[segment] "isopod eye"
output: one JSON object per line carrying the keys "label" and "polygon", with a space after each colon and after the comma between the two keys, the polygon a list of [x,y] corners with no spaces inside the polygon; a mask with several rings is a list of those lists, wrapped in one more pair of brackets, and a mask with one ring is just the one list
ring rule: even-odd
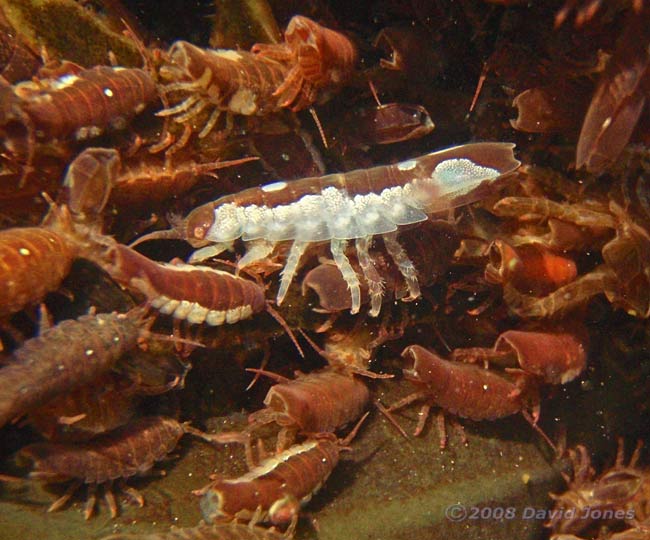
{"label": "isopod eye", "polygon": [[214,214],[212,208],[208,206],[204,206],[196,209],[188,215],[185,221],[185,230],[189,240],[203,240],[214,221]]}

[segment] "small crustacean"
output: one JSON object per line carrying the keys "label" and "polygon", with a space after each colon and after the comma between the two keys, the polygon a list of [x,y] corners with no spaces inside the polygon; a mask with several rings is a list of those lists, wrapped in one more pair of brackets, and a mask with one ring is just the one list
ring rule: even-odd
{"label": "small crustacean", "polygon": [[44,404],[58,395],[89,382],[110,371],[123,353],[136,346],[143,329],[143,310],[137,308],[126,314],[111,314],[85,315],[76,320],[67,320],[45,331],[39,336],[29,340],[13,353],[11,361],[0,369],[0,426]]}
{"label": "small crustacean", "polygon": [[485,277],[488,282],[504,284],[509,284],[519,290],[525,290],[529,293],[536,295],[546,294],[574,280],[577,275],[577,267],[573,260],[565,256],[553,252],[544,246],[536,243],[526,244],[515,247],[504,240],[496,239],[490,246],[488,253],[490,261],[485,270]]}
{"label": "small crustacean", "polygon": [[[418,390],[391,406],[388,411],[398,410],[416,401],[426,401],[423,405],[414,435],[419,435],[424,428],[431,406],[437,406],[442,409],[438,419],[438,426],[440,433],[440,447],[445,448],[447,440],[444,418],[444,412],[473,420],[495,420],[521,412],[532,424],[537,419],[539,405],[534,386],[530,382],[530,378],[523,373],[514,381],[474,365],[447,361],[432,352],[417,345],[406,347],[402,354],[405,361],[404,376],[412,382]],[[528,411],[529,405],[532,410],[532,416]]]}
{"label": "small crustacean", "polygon": [[133,534],[124,533],[111,535],[101,540],[289,540],[293,535],[293,526],[283,533],[273,528],[266,528],[258,526],[252,521],[248,524],[233,522],[219,522],[211,524],[202,523],[192,528],[184,528],[172,527],[169,533]]}
{"label": "small crustacean", "polygon": [[108,201],[114,179],[118,174],[120,166],[120,158],[118,150],[103,148],[86,148],[69,165],[64,179],[65,201],[76,222],[83,222],[92,224],[101,223],[100,216]]}
{"label": "small crustacean", "polygon": [[47,293],[56,290],[68,272],[74,259],[79,256],[94,259],[101,247],[100,238],[94,229],[82,225],[74,219],[67,206],[54,204],[48,196],[44,195],[51,207],[39,227],[12,228],[0,231],[0,282],[3,286],[0,290],[0,316],[11,314],[39,300]]}
{"label": "small crustacean", "polygon": [[66,202],[75,216],[75,220],[90,221],[102,211],[109,199],[120,206],[157,202],[183,193],[191,188],[202,175],[216,176],[215,171],[222,168],[238,165],[258,159],[257,157],[247,157],[239,159],[206,163],[187,162],[176,166],[149,156],[149,161],[129,162],[123,163],[118,151],[114,149],[100,148],[86,148],[75,158],[68,168],[64,183],[68,191]]}
{"label": "small crustacean", "polygon": [[232,324],[265,310],[267,306],[264,287],[254,282],[232,274],[209,267],[189,265],[179,262],[170,264],[158,263],[121,244],[115,244],[106,250],[104,267],[114,280],[139,290],[145,295],[153,308],[194,325],[205,323],[212,326],[218,326],[225,323]]}
{"label": "small crustacean", "polygon": [[107,127],[118,129],[124,128],[128,119],[141,111],[157,97],[156,86],[150,74],[141,69],[99,66],[88,69],[84,69],[75,74],[66,75],[59,78],[20,83],[13,89],[21,101],[21,107],[33,126],[35,136],[45,139],[57,139],[73,136],[80,140],[99,135]]}
{"label": "small crustacean", "polygon": [[53,230],[37,227],[7,229],[0,232],[0,281],[3,285],[0,289],[0,315],[8,315],[42,298],[46,293],[57,289],[69,271],[77,250],[74,244],[69,241],[68,237],[59,234]]}
{"label": "small crustacean", "polygon": [[435,126],[428,112],[423,106],[404,103],[388,103],[354,110],[346,115],[342,121],[342,127],[335,138],[346,146],[353,146],[362,147],[370,145],[384,145],[419,138],[431,133]]}
{"label": "small crustacean", "polygon": [[[126,479],[133,476],[146,474],[153,466],[155,462],[162,460],[175,448],[180,438],[186,433],[190,433],[202,436],[200,432],[171,418],[155,416],[141,418],[121,428],[99,436],[86,443],[36,443],[21,449],[18,457],[33,461],[33,470],[30,474],[31,478],[43,480],[50,483],[75,480],[67,492],[49,507],[47,511],[55,511],[65,505],[80,486],[84,483],[89,485],[89,495],[85,510],[86,520],[91,517],[96,503],[95,490],[98,485],[106,484],[105,496],[113,518],[117,515],[117,505],[111,490],[113,481]],[[142,507],[144,499],[135,489],[122,484],[121,489]]]}
{"label": "small crustacean", "polygon": [[[412,260],[418,281],[423,286],[429,285],[446,271],[459,244],[458,234],[454,226],[446,222],[429,220],[416,229],[410,230],[406,229],[401,232],[398,238],[405,251]],[[347,293],[347,284],[340,270],[334,262],[329,260],[321,263],[306,274],[302,283],[303,297],[310,289],[317,295],[319,306],[313,310],[329,313],[351,309],[352,300]],[[361,303],[371,302],[369,316],[376,316],[380,313],[382,298],[385,302],[393,297],[405,301],[412,300],[403,276],[388,254],[375,247],[368,252],[385,291],[383,297],[375,295],[371,298],[366,284],[361,282]],[[357,273],[361,268],[356,256],[350,255],[351,264]]]}
{"label": "small crustacean", "polygon": [[598,524],[599,520],[606,522],[618,531],[624,523],[629,526],[628,530],[611,536],[612,539],[627,540],[646,538],[649,522],[648,502],[650,502],[650,474],[637,466],[643,444],[639,441],[630,459],[626,465],[623,439],[619,438],[615,464],[596,477],[587,449],[580,445],[568,452],[573,465],[573,476],[563,475],[569,489],[561,494],[549,494],[555,501],[555,508],[550,521],[544,525],[552,529],[554,539],[571,538],[579,538],[575,535],[591,532]]}
{"label": "small crustacean", "polygon": [[298,111],[308,107],[317,101],[319,92],[339,87],[350,77],[356,64],[358,56],[356,48],[350,39],[340,33],[322,26],[307,17],[296,15],[290,21],[284,34],[285,44],[257,44],[252,47],[252,52],[262,57],[288,62],[291,66],[286,78],[272,93],[280,99],[280,105]]}
{"label": "small crustacean", "polygon": [[493,348],[471,348],[457,349],[452,352],[452,359],[468,362],[484,362],[509,367],[518,367],[528,374],[533,375],[550,384],[564,384],[576,378],[586,367],[587,355],[585,345],[586,339],[581,332],[551,331],[540,332],[516,330],[508,330],[500,335],[496,341]]}
{"label": "small crustacean", "polygon": [[[249,426],[241,435],[248,439],[250,434],[263,425],[275,422],[282,427],[277,444],[278,451],[285,450],[294,439],[297,432],[310,435],[335,432],[359,418],[367,408],[370,400],[370,394],[367,386],[358,378],[350,374],[337,371],[333,369],[326,369],[301,375],[292,380],[266,372],[264,373],[281,381],[270,388],[264,400],[265,408],[255,412],[249,416]],[[216,441],[230,442],[232,434],[220,434],[214,437]]]}
{"label": "small crustacean", "polygon": [[597,87],[584,120],[576,150],[576,164],[578,168],[585,166],[588,171],[597,174],[602,172],[614,163],[629,140],[647,102],[648,82],[650,75],[650,52],[647,47],[650,42],[650,7],[643,2],[639,2],[639,10],[629,10],[622,34]]}
{"label": "small crustacean", "polygon": [[230,247],[239,238],[249,243],[249,250],[237,264],[242,268],[268,256],[279,242],[292,241],[277,296],[278,305],[282,302],[298,268],[301,256],[311,243],[329,241],[333,258],[348,285],[352,299],[351,313],[358,313],[361,303],[360,280],[345,254],[346,241],[354,239],[358,259],[369,289],[373,306],[381,302],[383,287],[368,252],[374,235],[381,235],[386,249],[406,281],[410,297],[414,299],[420,295],[420,288],[413,264],[396,238],[401,227],[426,221],[429,214],[475,202],[494,190],[496,180],[514,171],[519,165],[513,154],[514,145],[510,143],[476,143],[451,148],[392,165],[287,182],[278,182],[226,196],[197,208],[184,219],[177,230],[153,233],[139,240],[160,237],[185,239],[196,247],[207,246],[192,255],[191,261],[198,261],[215,255]]}
{"label": "small crustacean", "polygon": [[168,58],[159,71],[161,78],[170,82],[161,87],[163,94],[190,94],[184,100],[158,112],[157,116],[173,116],[176,122],[189,125],[205,108],[213,109],[208,119],[200,130],[198,136],[202,138],[208,135],[217,123],[222,113],[226,113],[227,129],[232,128],[232,114],[249,116],[254,115],[263,115],[280,110],[281,106],[277,97],[273,96],[273,92],[285,79],[289,70],[285,64],[244,51],[202,49],[184,41],[176,41],[167,53]]}
{"label": "small crustacean", "polygon": [[368,413],[366,413],[347,437],[343,440],[338,440],[333,436],[311,439],[290,448],[263,461],[241,477],[230,479],[218,479],[195,493],[202,496],[200,505],[204,518],[209,522],[226,518],[249,519],[255,517],[263,521],[269,521],[276,525],[286,525],[295,523],[300,507],[308,502],[311,498],[322,486],[338,463],[341,451],[347,448]]}

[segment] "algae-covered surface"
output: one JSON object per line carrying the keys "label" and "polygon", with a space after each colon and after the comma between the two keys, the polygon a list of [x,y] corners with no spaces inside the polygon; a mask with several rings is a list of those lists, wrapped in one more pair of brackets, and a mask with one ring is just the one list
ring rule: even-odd
{"label": "algae-covered surface", "polygon": [[[451,429],[448,449],[440,450],[438,434],[433,421],[421,437],[405,440],[383,416],[375,410],[326,484],[307,506],[298,530],[297,538],[388,540],[406,538],[541,538],[544,519],[526,517],[525,512],[545,510],[551,505],[547,492],[562,489],[559,467],[549,464],[549,450],[537,434],[520,418],[492,424],[467,425],[467,445],[463,444],[458,433]],[[210,474],[237,475],[245,470],[242,447],[235,445],[216,447],[187,435],[178,446],[178,456],[157,465],[167,474],[130,481],[146,498],[145,508],[136,508],[119,495],[120,515],[112,521],[105,503],[100,500],[97,515],[86,522],[83,517],[84,499],[80,494],[66,510],[47,514],[46,509],[63,490],[44,489],[34,482],[4,484],[0,507],[3,524],[0,538],[97,539],[114,532],[165,532],[171,525],[194,526],[201,519],[198,500],[191,492],[205,485]],[[245,423],[245,416],[236,415],[236,421],[214,418],[208,425],[217,430],[239,428]],[[391,384],[382,383],[382,399],[389,402],[397,396]],[[417,414],[414,409],[397,418],[410,430]],[[409,387],[398,385],[402,394]],[[468,514],[464,520],[462,507]]]}
{"label": "algae-covered surface", "polygon": [[86,67],[109,64],[109,52],[114,54],[120,65],[129,66],[142,65],[142,60],[134,42],[118,32],[110,28],[95,15],[73,0],[1,0],[0,8],[15,29],[30,45],[33,50],[44,50],[50,58],[65,59]]}

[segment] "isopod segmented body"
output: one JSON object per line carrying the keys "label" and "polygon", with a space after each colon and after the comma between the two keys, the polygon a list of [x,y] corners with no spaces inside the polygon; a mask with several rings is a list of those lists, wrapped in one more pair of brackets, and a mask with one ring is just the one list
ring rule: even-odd
{"label": "isopod segmented body", "polygon": [[49,229],[38,227],[8,229],[0,232],[0,292],[0,316],[11,314],[40,299],[47,293],[56,290],[69,271],[78,249],[67,237]]}
{"label": "isopod segmented body", "polygon": [[9,364],[0,369],[0,426],[45,403],[62,393],[85,384],[110,371],[121,356],[136,345],[142,329],[142,310],[137,309],[127,314],[104,314],[83,316],[76,320],[64,321],[29,340],[13,354]]}
{"label": "isopod segmented body", "polygon": [[167,533],[139,534],[117,534],[106,537],[101,540],[287,540],[292,537],[292,529],[283,534],[273,528],[266,528],[257,526],[252,523],[246,524],[234,522],[222,523],[202,524],[192,528],[182,528],[172,527],[171,531]]}
{"label": "isopod segmented body", "polygon": [[351,76],[358,58],[356,47],[349,38],[340,33],[322,26],[307,17],[296,15],[290,21],[285,32],[285,44],[255,44],[251,50],[260,56],[290,62],[291,68],[285,80],[275,90],[273,95],[280,97],[280,105],[298,111],[308,107],[318,100],[318,91],[338,87]]}
{"label": "isopod segmented body", "polygon": [[37,136],[47,139],[54,139],[74,136],[79,139],[96,136],[109,126],[118,129],[125,127],[127,119],[142,111],[146,105],[158,97],[156,86],[151,76],[143,69],[101,66],[97,66],[80,72],[53,79],[18,84],[15,88],[15,92],[21,100],[21,107],[33,124]]}
{"label": "isopod segmented body", "polygon": [[[38,443],[30,445],[20,450],[20,457],[32,460],[34,469],[29,475],[33,478],[54,482],[75,480],[73,486],[66,494],[51,505],[48,511],[56,510],[65,504],[82,483],[94,486],[146,473],[152,468],[155,462],[162,459],[175,448],[179,440],[186,433],[186,426],[172,419],[158,416],[141,418],[121,428],[97,437],[86,443]],[[92,490],[86,509],[86,519],[92,514],[95,502]],[[116,517],[117,509],[114,499],[107,490],[107,497],[112,516]],[[133,488],[128,488],[133,496],[142,504],[142,498]]]}
{"label": "isopod segmented body", "polygon": [[[275,422],[283,428],[278,437],[278,449],[283,450],[293,441],[297,431],[310,435],[316,435],[324,433],[331,433],[342,428],[361,417],[370,402],[370,392],[365,383],[350,374],[330,369],[325,369],[300,376],[292,380],[286,379],[270,388],[264,400],[265,408],[255,412],[248,417],[250,425],[245,431],[248,435],[261,426],[270,423]],[[217,441],[230,442],[242,438],[226,433],[224,438],[221,433],[213,438]]]}
{"label": "isopod segmented body", "polygon": [[163,313],[193,324],[207,323],[212,326],[235,323],[267,308],[263,287],[254,282],[226,272],[203,266],[196,266],[179,263],[171,264],[157,263],[122,244],[116,244],[108,249],[106,255],[108,263],[103,266],[115,280],[137,289],[145,295],[153,307]]}
{"label": "isopod segmented body", "polygon": [[[473,365],[444,360],[434,353],[415,344],[406,348],[402,354],[405,361],[404,376],[413,383],[417,391],[391,406],[390,410],[396,410],[416,401],[424,401],[415,435],[419,435],[423,429],[431,406],[440,406],[442,410],[461,417],[476,420],[495,420],[522,412],[526,415],[526,409],[530,402],[536,416],[538,404],[534,387],[527,377],[523,376],[516,380],[507,379],[500,375]],[[444,418],[439,423],[441,449],[446,446],[446,434],[444,430]]]}
{"label": "isopod segmented body", "polygon": [[237,264],[242,267],[268,256],[279,242],[292,241],[276,300],[281,303],[296,272],[302,255],[310,243],[329,241],[333,258],[348,285],[352,299],[352,313],[358,312],[361,304],[360,281],[344,252],[347,241],[354,239],[360,266],[367,282],[371,298],[381,299],[383,288],[368,252],[373,236],[381,235],[386,249],[405,279],[411,298],[417,298],[421,294],[414,266],[397,239],[398,228],[425,221],[431,213],[446,210],[477,201],[491,192],[497,179],[515,170],[519,165],[513,154],[514,145],[510,143],[474,143],[451,148],[392,165],[287,182],[279,182],[246,190],[200,206],[188,215],[181,225],[180,236],[196,246],[208,246],[194,253],[192,260],[199,260],[215,255],[228,248],[239,238],[249,243],[249,251]]}
{"label": "isopod segmented body", "polygon": [[184,100],[157,113],[160,116],[174,116],[174,120],[179,123],[188,123],[208,107],[213,109],[208,119],[198,134],[199,138],[207,136],[217,123],[222,113],[245,115],[263,115],[280,110],[279,99],[273,95],[273,91],[285,80],[288,70],[287,65],[274,60],[260,57],[246,51],[202,49],[184,41],[177,41],[171,47],[168,53],[168,61],[160,69],[160,77],[171,82],[162,87],[164,94],[175,93],[190,94]]}
{"label": "isopod segmented body", "polygon": [[340,453],[343,447],[335,440],[323,439],[312,439],[288,449],[265,460],[246,474],[238,478],[217,480],[202,490],[201,508],[204,518],[209,521],[225,518],[249,519],[261,512],[260,519],[280,525],[286,525],[293,521],[301,505],[306,504],[324,483],[338,463]]}

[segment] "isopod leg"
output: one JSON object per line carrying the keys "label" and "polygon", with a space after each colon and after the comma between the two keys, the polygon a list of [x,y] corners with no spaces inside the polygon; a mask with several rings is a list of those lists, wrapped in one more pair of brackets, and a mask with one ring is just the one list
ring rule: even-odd
{"label": "isopod leg", "polygon": [[73,495],[80,487],[82,485],[82,481],[76,481],[71,484],[63,495],[55,501],[48,507],[47,512],[53,512],[58,510],[67,504],[67,503]]}
{"label": "isopod leg", "polygon": [[397,265],[400,272],[404,278],[409,292],[409,297],[402,300],[404,301],[413,301],[421,296],[416,270],[412,262],[398,241],[396,233],[389,233],[382,236],[387,251]]}
{"label": "isopod leg", "polygon": [[332,239],[331,244],[331,250],[334,260],[349,288],[352,299],[351,313],[354,314],[358,313],[361,305],[360,288],[360,283],[356,273],[350,264],[348,259],[344,252],[347,241],[344,240]]}
{"label": "isopod leg", "polygon": [[218,121],[221,115],[221,111],[219,109],[215,108],[211,114],[208,120],[204,126],[198,134],[198,138],[201,139],[205,138],[212,130]]}
{"label": "isopod leg", "polygon": [[255,240],[248,243],[248,249],[245,255],[238,261],[237,266],[238,270],[267,257],[272,252],[275,247],[275,243],[264,240]]}
{"label": "isopod leg", "polygon": [[229,244],[216,243],[197,250],[192,253],[188,260],[188,264],[195,264],[201,262],[218,255],[230,247]]}
{"label": "isopod leg", "polygon": [[[88,484],[88,491],[87,500],[84,509],[84,517],[87,521],[93,515],[96,503],[96,484]],[[112,514],[112,508],[111,513],[112,517],[117,516]]]}
{"label": "isopod leg", "polygon": [[180,123],[185,123],[193,118],[199,114],[210,104],[205,100],[201,99],[183,113],[178,115],[174,120],[175,122]]}
{"label": "isopod leg", "polygon": [[277,304],[280,305],[284,299],[295,274],[302,255],[306,249],[309,243],[307,242],[295,241],[292,245],[284,268],[281,274],[281,278],[280,285],[277,296]]}
{"label": "isopod leg", "polygon": [[155,115],[161,117],[172,116],[184,112],[191,108],[194,104],[200,100],[200,97],[197,95],[192,95],[180,103],[179,103],[169,108],[160,110]]}
{"label": "isopod leg", "polygon": [[369,289],[371,304],[371,308],[369,312],[369,316],[376,317],[380,312],[383,294],[383,282],[375,267],[373,262],[370,257],[368,251],[370,241],[372,237],[356,238],[356,246],[358,259]]}
{"label": "isopod leg", "polygon": [[112,486],[110,484],[105,487],[104,497],[107,504],[109,508],[112,518],[117,517],[118,512],[117,503],[114,494],[112,490]]}

